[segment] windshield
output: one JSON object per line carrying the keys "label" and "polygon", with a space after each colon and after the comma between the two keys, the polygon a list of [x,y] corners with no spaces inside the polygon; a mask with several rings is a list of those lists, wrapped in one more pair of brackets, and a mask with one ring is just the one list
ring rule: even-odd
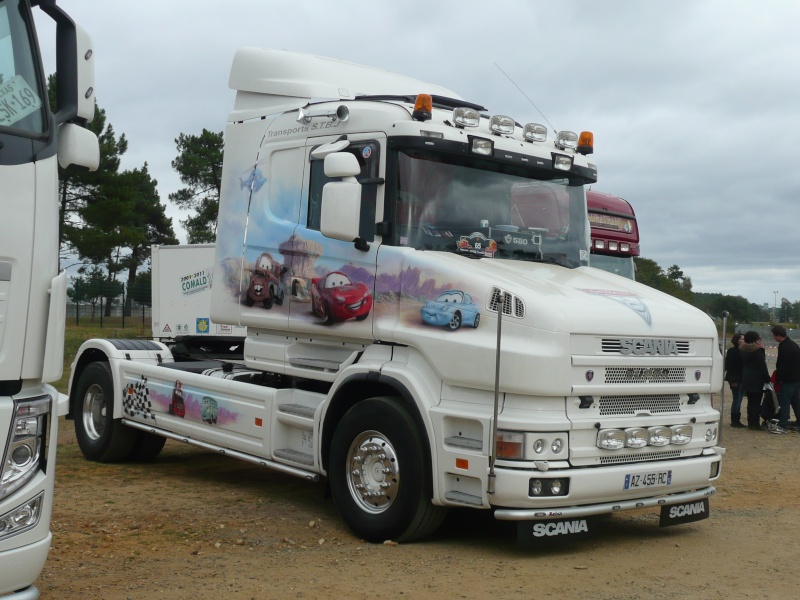
{"label": "windshield", "polygon": [[43,118],[42,88],[39,84],[38,72],[31,44],[32,27],[28,10],[20,11],[20,0],[0,0],[0,128],[11,128],[31,133],[38,134],[43,132],[45,122]]}
{"label": "windshield", "polygon": [[633,280],[635,279],[635,269],[634,262],[632,257],[626,257],[602,255],[593,253],[590,257],[590,266]]}
{"label": "windshield", "polygon": [[[551,262],[571,268],[588,265],[589,230],[583,181],[571,181],[562,175],[548,180],[527,176],[534,171],[503,166],[504,171],[498,170],[497,163],[414,150],[397,151],[397,175],[394,218],[397,244],[421,250],[447,251],[458,252],[469,257]],[[536,171],[537,175],[547,177],[547,172]]]}

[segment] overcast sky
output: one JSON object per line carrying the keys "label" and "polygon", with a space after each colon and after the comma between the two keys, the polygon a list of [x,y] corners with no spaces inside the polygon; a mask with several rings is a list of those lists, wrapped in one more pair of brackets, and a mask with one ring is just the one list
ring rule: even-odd
{"label": "overcast sky", "polygon": [[[137,168],[147,161],[164,203],[181,184],[170,163],[177,156],[174,140],[180,132],[223,131],[235,94],[227,87],[229,67],[237,47],[260,46],[328,56],[381,68],[445,86],[494,113],[511,115],[519,122],[542,121],[542,117],[498,67],[508,74],[558,130],[593,131],[599,177],[594,189],[630,200],[640,222],[642,254],[665,268],[677,263],[692,280],[694,291],[741,295],[758,304],[800,298],[800,169],[796,163],[800,147],[800,1],[693,0],[475,1],[357,1],[191,0],[59,0],[59,4],[94,38],[96,97],[118,135],[124,132],[130,144],[122,168]],[[168,207],[180,240],[185,241],[178,210]],[[41,34],[55,36],[45,19],[37,18]]]}

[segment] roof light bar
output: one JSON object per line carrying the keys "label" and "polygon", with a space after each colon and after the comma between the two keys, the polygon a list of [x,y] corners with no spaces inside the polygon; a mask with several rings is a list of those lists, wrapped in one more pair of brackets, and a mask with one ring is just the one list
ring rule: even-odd
{"label": "roof light bar", "polygon": [[490,120],[490,131],[497,135],[512,135],[515,130],[515,121],[510,117],[502,115],[493,115]]}
{"label": "roof light bar", "polygon": [[523,135],[525,140],[531,142],[544,142],[547,138],[547,128],[543,125],[536,123],[529,123],[525,125]]}
{"label": "roof light bar", "polygon": [[480,113],[476,110],[469,108],[459,107],[453,110],[453,119],[456,127],[464,128],[469,127],[477,127],[480,123]]}

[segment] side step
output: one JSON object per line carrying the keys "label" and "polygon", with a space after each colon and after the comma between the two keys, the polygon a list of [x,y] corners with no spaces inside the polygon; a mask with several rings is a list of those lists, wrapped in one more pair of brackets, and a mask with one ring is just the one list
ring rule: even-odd
{"label": "side step", "polygon": [[[320,474],[307,471],[260,457],[244,453],[212,444],[186,436],[177,434],[127,419],[121,419],[121,423],[126,426],[138,429],[178,441],[213,451],[220,454],[232,457],[302,478],[312,482],[319,482]],[[283,453],[288,455],[280,457],[300,464],[305,464],[313,466],[313,456],[290,450],[279,450],[274,454]],[[291,457],[287,456],[291,453]]]}
{"label": "side step", "polygon": [[304,453],[291,449],[276,449],[274,452],[275,457],[283,459],[291,462],[313,466],[314,462],[313,455]]}
{"label": "side step", "polygon": [[482,507],[483,503],[481,498],[477,496],[463,492],[456,491],[445,492],[445,498],[451,501],[469,505]]}

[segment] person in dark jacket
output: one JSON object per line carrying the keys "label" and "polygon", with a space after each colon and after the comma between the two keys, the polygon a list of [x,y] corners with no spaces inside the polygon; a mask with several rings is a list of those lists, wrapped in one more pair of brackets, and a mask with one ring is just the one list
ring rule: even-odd
{"label": "person in dark jacket", "polygon": [[744,335],[741,333],[734,333],[731,339],[732,347],[727,350],[724,363],[725,371],[725,379],[728,383],[732,394],[731,417],[731,426],[741,428],[745,426],[741,423],[741,406],[743,397],[742,376],[742,360],[738,346],[742,343]]}
{"label": "person in dark jacket", "polygon": [[800,388],[800,346],[788,337],[785,327],[776,324],[771,330],[773,337],[778,343],[778,354],[776,364],[776,380],[780,385],[779,401],[780,405],[779,426],[785,429],[798,430],[797,423],[789,424],[790,407],[794,409],[796,417],[800,414],[800,398],[797,393]]}
{"label": "person in dark jacket", "polygon": [[759,334],[753,330],[745,333],[743,342],[739,346],[739,350],[742,361],[742,387],[747,399],[747,424],[749,429],[760,429],[760,408],[763,395],[764,384],[770,382],[770,377],[766,362],[766,354],[760,342]]}

